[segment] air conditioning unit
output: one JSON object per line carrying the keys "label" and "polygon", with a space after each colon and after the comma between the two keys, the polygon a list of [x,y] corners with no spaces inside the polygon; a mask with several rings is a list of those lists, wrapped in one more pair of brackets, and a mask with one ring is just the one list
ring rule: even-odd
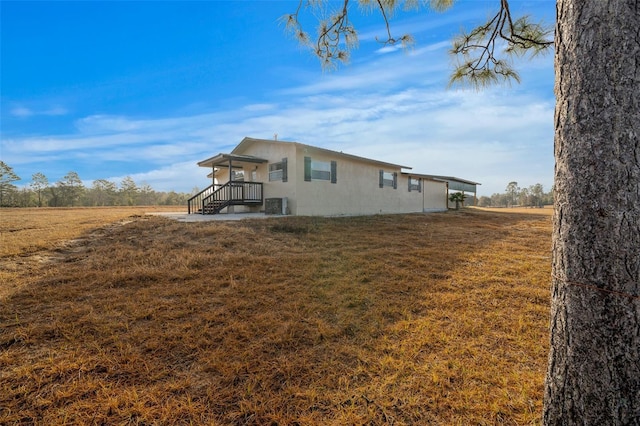
{"label": "air conditioning unit", "polygon": [[288,214],[288,200],[286,196],[282,198],[265,198],[265,214],[270,215],[284,215]]}

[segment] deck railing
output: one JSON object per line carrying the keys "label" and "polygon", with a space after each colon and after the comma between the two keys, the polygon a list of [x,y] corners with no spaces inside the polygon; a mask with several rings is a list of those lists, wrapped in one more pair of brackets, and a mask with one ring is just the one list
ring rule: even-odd
{"label": "deck railing", "polygon": [[232,181],[222,185],[215,184],[208,187],[188,200],[188,213],[199,213],[203,214],[208,213],[217,213],[225,207],[232,205],[249,205],[262,204],[263,200],[263,184],[259,182]]}
{"label": "deck railing", "polygon": [[188,205],[188,214],[197,213],[201,213],[203,205],[202,202],[203,199],[211,195],[217,189],[222,185],[217,184],[213,184],[208,187],[204,189],[197,194],[190,198],[187,203]]}

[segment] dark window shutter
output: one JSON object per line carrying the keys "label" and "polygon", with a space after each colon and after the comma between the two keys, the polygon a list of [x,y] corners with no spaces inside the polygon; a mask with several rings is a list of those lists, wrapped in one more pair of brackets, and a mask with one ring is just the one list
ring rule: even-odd
{"label": "dark window shutter", "polygon": [[379,172],[379,187],[382,188],[383,188],[384,184],[384,170],[380,169]]}
{"label": "dark window shutter", "polygon": [[397,189],[397,172],[394,172],[393,177],[393,188],[396,189]]}
{"label": "dark window shutter", "polygon": [[418,192],[422,192],[422,179],[420,179],[422,178],[418,179]]}
{"label": "dark window shutter", "polygon": [[411,176],[408,176],[408,191],[411,192],[412,186],[412,180]]}
{"label": "dark window shutter", "polygon": [[287,182],[288,180],[287,162],[287,158],[283,158],[282,161],[282,182]]}
{"label": "dark window shutter", "polygon": [[335,184],[336,182],[337,184],[337,165],[336,161],[331,161],[331,183]]}
{"label": "dark window shutter", "polygon": [[304,157],[304,180],[307,181],[311,181],[311,157]]}

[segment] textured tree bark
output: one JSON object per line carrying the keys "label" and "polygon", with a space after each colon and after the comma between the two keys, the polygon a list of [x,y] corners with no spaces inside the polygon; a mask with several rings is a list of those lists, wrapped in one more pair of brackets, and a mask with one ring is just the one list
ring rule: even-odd
{"label": "textured tree bark", "polygon": [[558,0],[555,41],[556,71],[555,156],[556,160],[551,323],[551,347],[546,381],[543,419],[546,425],[640,425],[640,82],[640,0]]}

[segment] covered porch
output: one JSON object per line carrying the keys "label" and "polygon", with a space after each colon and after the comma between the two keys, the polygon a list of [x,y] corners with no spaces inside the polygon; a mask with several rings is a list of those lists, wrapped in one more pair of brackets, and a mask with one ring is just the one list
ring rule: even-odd
{"label": "covered porch", "polygon": [[[258,164],[266,163],[268,160],[248,155],[226,154],[221,153],[197,164],[201,167],[209,168],[213,171],[209,175],[212,179],[212,184],[188,200],[188,213],[211,214],[217,214],[226,208],[228,213],[233,213],[234,206],[253,206],[262,205],[264,201],[263,192],[263,182],[255,182],[255,172]],[[226,183],[217,183],[226,179]]]}

